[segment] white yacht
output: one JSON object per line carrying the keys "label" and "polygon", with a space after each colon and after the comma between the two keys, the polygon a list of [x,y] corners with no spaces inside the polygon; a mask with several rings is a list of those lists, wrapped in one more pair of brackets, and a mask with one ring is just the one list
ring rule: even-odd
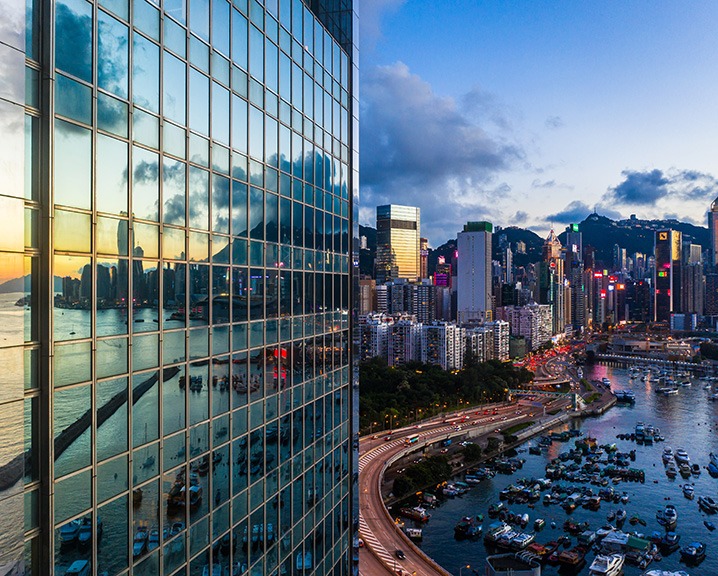
{"label": "white yacht", "polygon": [[621,572],[626,557],[622,554],[618,554],[604,555],[598,554],[589,568],[589,576],[618,576]]}

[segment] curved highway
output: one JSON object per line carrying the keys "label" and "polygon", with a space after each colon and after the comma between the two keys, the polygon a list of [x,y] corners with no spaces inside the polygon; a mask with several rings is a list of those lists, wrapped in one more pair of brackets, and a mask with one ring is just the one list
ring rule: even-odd
{"label": "curved highway", "polygon": [[[417,547],[413,545],[396,525],[385,506],[382,491],[384,474],[390,463],[410,452],[416,452],[431,444],[435,444],[449,435],[473,438],[482,436],[504,427],[539,418],[543,412],[543,408],[535,406],[522,406],[522,413],[517,413],[517,404],[498,404],[492,406],[490,416],[486,411],[486,406],[455,413],[450,416],[427,420],[416,426],[394,430],[389,441],[384,440],[386,433],[360,439],[359,450],[359,479],[360,501],[359,533],[365,545],[360,551],[360,561],[359,568],[361,576],[384,576],[390,574],[402,576],[449,576],[449,572],[437,564]],[[552,379],[562,377],[576,381],[577,377],[569,372],[561,356],[549,359],[548,365],[540,372]],[[403,438],[414,433],[419,434],[419,442],[407,450]],[[547,404],[563,405],[565,401],[553,400]],[[397,557],[396,550],[402,550],[404,558]],[[492,414],[495,407],[498,414]]]}

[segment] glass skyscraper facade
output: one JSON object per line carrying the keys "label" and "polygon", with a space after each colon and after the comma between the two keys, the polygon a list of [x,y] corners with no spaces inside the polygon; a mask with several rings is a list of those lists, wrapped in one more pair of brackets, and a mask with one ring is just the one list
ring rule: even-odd
{"label": "glass skyscraper facade", "polygon": [[0,487],[0,575],[131,575],[348,574],[355,570],[352,552],[356,461],[353,444],[356,376],[351,335],[356,258],[352,257],[358,195],[356,10],[350,0],[2,0],[0,8]]}
{"label": "glass skyscraper facade", "polygon": [[376,213],[377,235],[376,280],[380,283],[400,278],[415,281],[421,277],[420,222],[420,208],[416,207],[396,205],[377,206]]}

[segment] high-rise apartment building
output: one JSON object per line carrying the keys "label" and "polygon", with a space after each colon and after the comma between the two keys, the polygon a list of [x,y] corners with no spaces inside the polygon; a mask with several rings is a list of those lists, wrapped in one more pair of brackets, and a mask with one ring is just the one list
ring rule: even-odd
{"label": "high-rise apartment building", "polygon": [[416,207],[396,205],[377,206],[376,215],[377,233],[376,277],[377,283],[398,279],[404,279],[414,281],[419,280],[421,273],[420,227],[420,209]]}
{"label": "high-rise apartment building", "polygon": [[429,253],[428,240],[427,238],[420,238],[420,269],[419,280],[429,279],[428,270],[428,257]]}
{"label": "high-rise apartment building", "polygon": [[680,231],[668,229],[655,231],[654,254],[655,258],[654,279],[654,321],[669,322],[671,313],[681,312],[681,281],[682,277],[681,262],[682,235]]}
{"label": "high-rise apartment building", "polygon": [[351,237],[358,237],[355,198],[358,192],[356,82],[358,19],[350,0],[185,1],[107,0],[4,0],[0,4],[0,123],[2,130],[0,173],[0,284],[4,284],[0,346],[0,573],[56,576],[72,573],[114,576],[232,574],[351,574],[354,491],[351,300],[355,292]]}
{"label": "high-rise apartment building", "polygon": [[485,222],[468,222],[457,236],[458,265],[456,286],[457,294],[457,317],[460,324],[478,321],[479,322],[492,320],[492,261],[491,257],[492,247],[492,224]]}

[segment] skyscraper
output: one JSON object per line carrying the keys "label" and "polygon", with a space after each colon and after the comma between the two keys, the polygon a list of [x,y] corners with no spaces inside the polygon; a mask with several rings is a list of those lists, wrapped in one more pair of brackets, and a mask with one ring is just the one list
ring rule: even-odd
{"label": "skyscraper", "polygon": [[718,265],[718,197],[711,204],[709,213],[708,214],[708,225],[710,233],[710,259],[711,257],[710,265],[715,269]]}
{"label": "skyscraper", "polygon": [[420,209],[416,207],[396,205],[377,206],[377,245],[376,268],[376,281],[380,283],[396,279],[419,280],[421,271],[420,230]]}
{"label": "skyscraper", "polygon": [[457,315],[459,324],[474,321],[492,321],[492,280],[491,269],[492,233],[493,229],[492,224],[485,222],[468,222],[457,236],[458,265],[457,274]]}
{"label": "skyscraper", "polygon": [[0,573],[62,576],[71,565],[97,575],[292,574],[297,565],[320,574],[350,574],[354,488],[352,369],[350,300],[354,294],[352,256],[358,180],[356,65],[358,25],[351,0],[184,1],[58,0],[50,2],[5,0],[0,5],[0,125],[2,129],[0,176],[0,280],[16,292],[1,298],[0,359]]}
{"label": "skyscraper", "polygon": [[669,322],[671,313],[681,312],[681,249],[682,245],[681,232],[669,229],[656,231],[654,249],[655,260],[654,281],[654,321]]}

